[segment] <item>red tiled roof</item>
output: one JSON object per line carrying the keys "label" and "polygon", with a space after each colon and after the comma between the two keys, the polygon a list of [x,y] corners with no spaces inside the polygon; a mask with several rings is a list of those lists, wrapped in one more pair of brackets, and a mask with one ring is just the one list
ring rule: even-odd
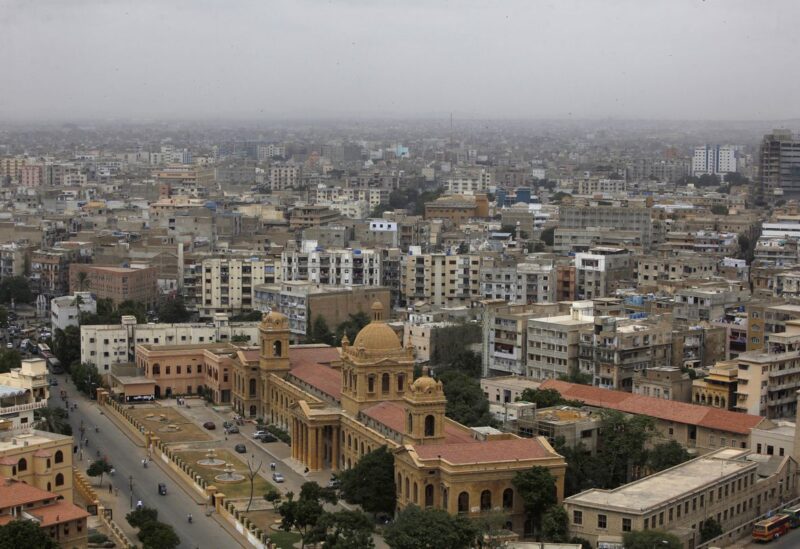
{"label": "red tiled roof", "polygon": [[239,350],[238,353],[241,353],[242,356],[247,363],[254,362],[258,362],[260,355],[260,348],[245,348]]}
{"label": "red tiled roof", "polygon": [[[399,403],[386,401],[373,405],[362,410],[362,413],[388,428],[403,434],[405,427],[405,407]],[[446,420],[445,423],[445,444],[478,442],[473,437],[472,431],[468,428]]]}
{"label": "red tiled roof", "polygon": [[70,503],[63,501],[59,501],[55,503],[38,508],[27,510],[31,515],[39,518],[41,527],[46,527],[70,521],[88,517],[90,515],[83,509]]}
{"label": "red tiled roof", "polygon": [[693,425],[740,434],[749,434],[751,429],[756,426],[764,419],[760,416],[746,414],[686,403],[678,402],[619,391],[609,390],[586,385],[575,384],[558,380],[548,380],[541,384],[540,389],[556,389],[564,398],[583,401],[586,405],[617,410],[628,413],[648,416],[667,421]]}
{"label": "red tiled roof", "polygon": [[420,460],[441,459],[453,464],[461,464],[484,463],[536,459],[549,457],[554,455],[540,443],[538,439],[520,438],[522,439],[505,439],[456,443],[429,444],[413,446]]}
{"label": "red tiled roof", "polygon": [[23,482],[4,477],[0,477],[0,508],[6,508],[49,499],[55,498],[56,495]]}
{"label": "red tiled roof", "polygon": [[290,374],[316,388],[322,392],[338,400],[341,395],[341,372],[327,365],[340,358],[338,349],[331,347],[302,347],[298,348],[292,347],[289,352],[290,362]]}

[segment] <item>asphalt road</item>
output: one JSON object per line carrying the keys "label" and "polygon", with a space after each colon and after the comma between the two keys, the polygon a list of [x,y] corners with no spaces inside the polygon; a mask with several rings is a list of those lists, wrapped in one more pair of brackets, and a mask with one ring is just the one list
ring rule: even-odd
{"label": "asphalt road", "polygon": [[795,549],[800,546],[800,529],[795,529],[790,531],[787,535],[767,543],[755,542],[751,542],[746,545],[748,549],[752,548],[775,549]]}
{"label": "asphalt road", "polygon": [[[78,404],[78,409],[69,415],[76,441],[80,438],[79,428],[82,420],[85,424],[89,447],[83,451],[84,464],[88,456],[94,459],[97,450],[106,455],[116,471],[111,479],[123,502],[119,509],[127,512],[131,499],[129,476],[133,476],[133,488],[132,499],[134,506],[139,499],[147,506],[157,508],[159,520],[172,525],[181,540],[180,549],[212,549],[241,547],[240,543],[231,535],[212,517],[204,516],[204,505],[199,505],[182,484],[172,480],[161,467],[153,462],[145,469],[140,462],[146,453],[143,447],[138,446],[110,420],[100,413],[98,406],[79,395],[73,385],[67,381],[67,376],[59,375],[59,385],[51,388],[51,406],[62,406],[59,390],[66,389],[70,402]],[[167,496],[159,496],[156,490],[159,482],[166,483],[168,491]],[[114,516],[116,522],[126,521],[124,516]],[[186,517],[190,512],[193,516],[193,523],[189,524]],[[104,486],[107,486],[107,476],[104,476]],[[74,461],[78,460],[78,454],[74,454]],[[99,432],[95,432],[94,426],[99,427]]]}

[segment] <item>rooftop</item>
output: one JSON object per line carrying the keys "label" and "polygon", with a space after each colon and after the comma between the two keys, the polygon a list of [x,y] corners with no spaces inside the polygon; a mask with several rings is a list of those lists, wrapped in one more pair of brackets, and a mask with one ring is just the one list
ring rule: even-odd
{"label": "rooftop", "polygon": [[591,489],[565,499],[569,503],[601,506],[603,508],[625,509],[631,512],[646,512],[667,502],[693,492],[750,468],[757,466],[755,462],[742,459],[749,451],[745,450],[724,449],[690,461],[612,490]]}
{"label": "rooftop", "polygon": [[541,389],[555,389],[565,398],[581,401],[590,406],[612,409],[628,413],[649,416],[662,420],[699,426],[711,429],[746,435],[765,419],[760,416],[746,414],[691,404],[583,385],[557,380],[548,380],[541,384]]}

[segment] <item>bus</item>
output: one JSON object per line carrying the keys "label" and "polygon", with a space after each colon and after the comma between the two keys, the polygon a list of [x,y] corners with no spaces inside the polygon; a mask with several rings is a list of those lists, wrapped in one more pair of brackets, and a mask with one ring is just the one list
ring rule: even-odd
{"label": "bus", "polygon": [[755,541],[770,541],[784,535],[789,531],[791,524],[791,517],[787,514],[779,513],[775,515],[757,522],[753,525],[752,538]]}
{"label": "bus", "polygon": [[796,506],[784,508],[781,512],[782,514],[786,514],[790,516],[790,524],[791,528],[797,528],[800,524],[800,505],[794,505]]}

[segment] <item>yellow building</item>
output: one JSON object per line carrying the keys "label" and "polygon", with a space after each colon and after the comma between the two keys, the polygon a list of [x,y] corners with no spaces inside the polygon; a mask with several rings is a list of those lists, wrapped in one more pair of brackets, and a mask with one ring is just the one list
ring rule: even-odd
{"label": "yellow building", "polygon": [[519,532],[526,530],[522,500],[516,496],[512,481],[515,474],[537,466],[548,467],[556,479],[558,500],[563,499],[563,481],[566,464],[543,437],[522,438],[488,428],[471,429],[445,417],[446,401],[441,383],[425,375],[413,381],[413,349],[402,345],[396,334],[382,319],[383,306],[376,302],[372,308],[372,322],[360,331],[352,344],[344,337],[341,350],[318,345],[289,348],[289,323],[285,316],[272,311],[263,318],[260,329],[260,347],[257,359],[254,350],[240,352],[234,362],[234,402],[258,406],[258,411],[266,420],[289,429],[292,439],[292,458],[312,470],[340,470],[350,468],[365,454],[385,445],[394,451],[398,510],[411,503],[475,517],[488,510],[504,511],[508,516],[507,526]]}
{"label": "yellow building", "polygon": [[738,376],[738,364],[734,361],[718,362],[710,371],[707,376],[692,381],[692,403],[715,407],[729,410],[733,408]]}

